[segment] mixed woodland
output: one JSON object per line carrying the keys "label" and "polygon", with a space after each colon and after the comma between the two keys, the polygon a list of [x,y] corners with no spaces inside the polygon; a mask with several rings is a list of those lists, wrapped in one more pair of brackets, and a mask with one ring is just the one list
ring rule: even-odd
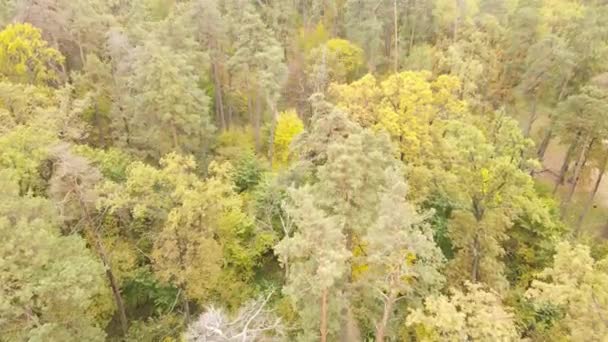
{"label": "mixed woodland", "polygon": [[73,342],[381,341],[608,341],[608,190],[601,184],[608,162],[608,1],[595,0],[0,0],[0,342]]}

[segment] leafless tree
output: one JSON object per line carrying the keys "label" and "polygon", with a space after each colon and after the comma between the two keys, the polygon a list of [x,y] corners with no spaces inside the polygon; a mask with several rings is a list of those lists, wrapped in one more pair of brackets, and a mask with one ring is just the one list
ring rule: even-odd
{"label": "leafless tree", "polygon": [[239,309],[232,319],[221,309],[210,306],[204,313],[199,316],[198,320],[191,324],[186,335],[186,341],[191,342],[230,342],[234,341],[247,342],[267,342],[280,341],[284,340],[284,328],[280,318],[279,318],[270,310],[266,307],[272,295],[272,291],[268,295],[259,298],[248,303]]}

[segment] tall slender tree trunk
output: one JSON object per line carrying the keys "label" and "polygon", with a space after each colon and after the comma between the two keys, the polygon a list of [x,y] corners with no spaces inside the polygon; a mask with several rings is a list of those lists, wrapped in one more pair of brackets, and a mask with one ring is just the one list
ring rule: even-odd
{"label": "tall slender tree trunk", "polygon": [[105,147],[105,136],[104,131],[102,125],[103,125],[100,114],[98,109],[98,105],[99,104],[95,103],[94,108],[94,115],[95,125],[97,126],[98,134],[98,143],[100,147]]}
{"label": "tall slender tree trunk", "polygon": [[125,130],[126,136],[126,144],[129,148],[131,143],[130,138],[130,131],[128,122],[127,118],[123,116],[122,118]]}
{"label": "tall slender tree trunk", "polygon": [[485,211],[477,199],[473,197],[472,204],[473,214],[475,218],[475,227],[474,238],[472,244],[472,258],[471,279],[474,283],[478,282],[480,278],[481,247],[480,243],[479,238],[481,223],[483,219]]}
{"label": "tall slender tree trunk", "polygon": [[261,131],[262,109],[262,101],[258,98],[256,98],[254,102],[255,107],[254,114],[254,120],[253,124],[254,128],[254,136],[256,151],[259,152],[261,151]]}
{"label": "tall slender tree trunk", "polygon": [[384,303],[384,307],[382,319],[380,323],[377,326],[375,341],[378,342],[384,342],[384,338],[389,319],[392,313],[393,307],[396,300],[396,295],[395,291],[391,291],[386,299]]}
{"label": "tall slender tree trunk", "polygon": [[327,342],[328,326],[328,289],[324,289],[322,292],[321,302],[320,323],[320,342]]}
{"label": "tall slender tree trunk", "polygon": [[538,159],[542,162],[543,159],[550,142],[553,135],[553,123],[551,123],[549,128],[546,130],[542,140],[537,151],[537,153]]}
{"label": "tall slender tree trunk", "polygon": [[170,126],[173,143],[174,149],[175,151],[180,152],[180,148],[179,145],[177,128],[174,121],[171,121]]}
{"label": "tall slender tree trunk", "polygon": [[458,41],[458,35],[460,22],[463,20],[463,17],[465,13],[466,7],[465,9],[466,3],[462,0],[455,0],[457,4],[457,7],[458,13],[456,17],[454,22],[453,35],[454,42]]}
{"label": "tall slender tree trunk", "polygon": [[226,131],[226,121],[224,107],[221,82],[219,77],[219,73],[217,63],[213,62],[212,67],[215,88],[216,108],[216,114],[222,131]]}
{"label": "tall slender tree trunk", "polygon": [[580,138],[580,131],[574,140],[570,145],[565,156],[557,179],[556,180],[552,194],[553,193],[555,196],[560,185],[562,185],[565,179],[565,176],[568,170],[570,161],[573,155],[577,145]]}
{"label": "tall slender tree trunk", "polygon": [[276,105],[271,100],[267,100],[269,106],[271,110],[272,118],[269,135],[268,158],[270,163],[271,169],[273,165],[274,149],[274,144],[276,128],[278,120],[278,113],[276,109]]}
{"label": "tall slender tree trunk", "polygon": [[123,336],[127,334],[128,328],[128,323],[126,315],[126,311],[122,297],[120,292],[120,288],[112,270],[112,268],[101,239],[98,232],[93,232],[95,240],[96,248],[101,259],[104,267],[106,271],[106,275],[110,283],[114,299],[116,304],[122,331]]}
{"label": "tall slender tree trunk", "polygon": [[227,125],[227,129],[230,129],[231,125],[232,126],[233,108],[231,104],[228,104],[228,110]]}
{"label": "tall slender tree trunk", "polygon": [[191,316],[190,311],[190,307],[188,299],[184,292],[182,290],[183,296],[183,305],[184,317],[186,322],[190,322],[190,318]]}
{"label": "tall slender tree trunk", "polygon": [[604,154],[600,163],[599,173],[595,183],[593,189],[588,198],[579,217],[575,226],[575,232],[574,230],[575,235],[578,235],[582,226],[582,224],[592,205],[598,190],[603,178],[608,162],[608,152],[604,152]]}
{"label": "tall slender tree trunk", "polygon": [[75,188],[79,199],[79,204],[84,215],[86,224],[85,228],[87,233],[94,242],[95,248],[103,264],[113,295],[118,313],[123,337],[127,334],[128,328],[128,323],[124,303],[120,292],[120,288],[112,270],[110,259],[107,254],[104,246],[102,238],[98,231],[86,205],[83,201],[82,195],[80,191],[79,184],[75,184]]}
{"label": "tall slender tree trunk", "polygon": [[[553,136],[553,132],[555,124],[554,118],[550,118],[551,121],[549,127],[546,131],[537,151],[538,159],[542,162],[543,159],[550,142]],[[569,82],[570,77],[566,78],[562,84],[560,92],[558,96],[557,100],[558,104],[563,98],[565,96],[568,82]]]}
{"label": "tall slender tree trunk", "polygon": [[525,129],[524,134],[525,137],[529,137],[531,133],[534,122],[536,121],[538,117],[537,110],[537,98],[535,94],[532,100],[530,113],[527,124]]}
{"label": "tall slender tree trunk", "polygon": [[562,217],[564,216],[566,207],[568,206],[572,199],[575,190],[578,183],[580,179],[582,169],[583,169],[587,159],[587,152],[593,145],[595,138],[592,138],[589,142],[584,144],[578,159],[577,164],[574,171],[573,181],[571,182],[570,187],[568,193],[566,197],[562,203],[562,209],[561,213]]}
{"label": "tall slender tree trunk", "polygon": [[[472,282],[477,283],[479,280],[479,270],[481,255],[479,237],[479,232],[476,232],[475,235],[473,242],[473,250],[472,252],[473,256],[471,274],[471,278]],[[478,226],[478,221],[477,224]]]}
{"label": "tall slender tree trunk", "polygon": [[413,15],[412,18],[412,24],[411,22],[412,27],[410,31],[410,35],[408,51],[408,56],[410,55],[414,45],[416,32],[416,23],[417,23],[416,19],[417,19],[416,15]]}
{"label": "tall slender tree trunk", "polygon": [[393,0],[394,18],[394,49],[395,47],[394,71],[397,72],[399,68],[399,56],[398,43],[399,39],[398,26],[398,19],[397,4],[397,0]]}
{"label": "tall slender tree trunk", "polygon": [[84,68],[86,61],[85,57],[84,50],[81,43],[79,42],[77,43],[79,50],[79,55],[81,63],[81,68]]}

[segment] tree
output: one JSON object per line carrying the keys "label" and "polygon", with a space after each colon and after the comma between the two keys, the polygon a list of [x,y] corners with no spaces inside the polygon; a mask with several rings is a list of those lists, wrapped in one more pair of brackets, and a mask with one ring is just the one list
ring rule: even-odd
{"label": "tree", "polygon": [[2,119],[2,124],[0,131],[3,133],[7,132],[19,125],[31,124],[36,121],[36,117],[39,113],[41,109],[49,107],[53,103],[50,92],[46,89],[40,88],[33,85],[8,82],[0,82],[0,116]]}
{"label": "tree", "polygon": [[243,341],[247,342],[260,341],[264,342],[277,341],[281,341],[284,334],[282,323],[280,318],[276,317],[271,310],[266,307],[272,292],[264,298],[259,298],[248,303],[240,308],[236,314],[232,316],[228,316],[225,312],[212,306],[207,308],[205,312],[200,315],[198,319],[190,325],[186,334],[186,341],[191,342],[205,342],[210,340],[217,341]]}
{"label": "tree", "polygon": [[29,195],[19,196],[19,189],[10,171],[5,170],[0,171],[2,206],[0,206],[0,235],[2,239],[0,246],[0,280],[4,285],[0,291],[0,328],[3,332],[3,337],[12,340],[46,341],[51,340],[74,341],[104,341],[105,335],[103,328],[109,317],[111,306],[103,275],[103,267],[86,247],[85,241],[78,235],[62,236],[58,228],[58,220],[52,204],[46,199]]}
{"label": "tree", "polygon": [[128,124],[127,140],[131,144],[157,161],[162,155],[171,152],[192,153],[204,150],[202,143],[209,139],[209,135],[214,129],[209,118],[209,98],[198,86],[199,79],[192,65],[188,63],[189,56],[174,53],[169,47],[161,45],[153,40],[149,40],[135,52],[133,72],[128,78],[129,92],[121,95],[126,97],[125,102],[124,114]]}
{"label": "tree", "polygon": [[478,0],[460,0],[456,1],[448,0],[439,0],[435,2],[435,6],[433,9],[433,16],[439,29],[445,31],[451,31],[453,41],[458,41],[460,31],[462,30],[462,26],[469,24],[472,19],[479,11]]}
{"label": "tree", "polygon": [[210,163],[207,179],[200,179],[195,172],[196,164],[192,156],[187,157],[172,153],[161,159],[161,170],[136,161],[129,166],[125,184],[109,182],[104,185],[101,206],[116,214],[125,209],[136,220],[147,222],[148,231],[138,232],[151,243],[147,248],[155,273],[159,279],[180,289],[184,315],[188,318],[191,300],[202,303],[215,297],[230,305],[238,305],[249,296],[252,289],[246,286],[260,257],[274,242],[273,233],[257,229],[244,209],[243,198],[235,192],[231,179],[231,171],[228,164]]}
{"label": "tree", "polygon": [[0,168],[5,169],[11,169],[14,173],[15,181],[18,185],[20,195],[24,195],[30,193],[39,194],[44,193],[45,187],[45,180],[50,176],[48,171],[40,167],[49,155],[49,150],[52,145],[57,143],[57,137],[47,131],[31,127],[24,126],[20,126],[10,132],[0,135],[0,150],[2,150],[0,157]]}
{"label": "tree", "polygon": [[539,101],[548,101],[550,104],[561,101],[568,82],[572,76],[574,65],[574,55],[568,48],[565,43],[561,38],[551,35],[546,37],[530,47],[526,59],[526,68],[520,86],[525,95],[530,98],[531,106],[529,119],[524,132],[526,136],[530,135],[534,123],[538,117],[537,107]]}
{"label": "tree", "polygon": [[0,32],[0,77],[13,82],[34,84],[35,85],[45,85],[58,84],[60,81],[60,69],[64,59],[62,55],[56,50],[48,46],[47,42],[43,40],[40,30],[29,24],[10,24],[5,29]]}
{"label": "tree", "polygon": [[386,18],[377,10],[387,8],[387,1],[382,0],[375,3],[358,0],[349,0],[344,4],[345,10],[345,23],[347,36],[349,40],[361,47],[365,51],[368,64],[368,69],[373,72],[384,63],[382,47],[382,40],[378,38],[382,36],[383,25],[382,18]]}
{"label": "tree", "polygon": [[52,45],[55,49],[59,50],[67,57],[66,66],[71,69],[75,67],[81,67],[85,65],[87,55],[101,53],[103,45],[99,44],[103,39],[110,26],[115,23],[114,17],[110,15],[112,6],[106,1],[75,2],[63,0],[20,0],[18,4],[15,17],[19,21],[30,23],[41,30],[44,36]]}
{"label": "tree", "polygon": [[362,240],[364,245],[363,249],[365,256],[361,258],[366,268],[361,277],[365,287],[370,287],[374,294],[378,294],[383,304],[383,312],[380,320],[376,321],[376,341],[381,342],[388,333],[389,324],[396,303],[401,300],[432,293],[441,285],[444,279],[440,272],[444,259],[440,250],[433,240],[433,233],[430,226],[424,222],[427,216],[418,214],[413,206],[405,201],[406,187],[401,175],[395,169],[386,171],[387,183],[378,205],[378,217],[376,222],[371,226]]}
{"label": "tree", "polygon": [[101,174],[96,168],[92,167],[86,159],[72,154],[67,144],[59,144],[52,149],[50,157],[53,163],[53,168],[48,191],[49,195],[55,202],[59,210],[60,218],[64,225],[64,231],[72,233],[81,231],[93,247],[101,261],[111,288],[123,334],[127,335],[128,325],[124,301],[120,289],[120,285],[115,273],[108,250],[104,243],[103,234],[99,228],[101,219],[96,217],[95,208],[97,197],[95,188],[101,180]]}
{"label": "tree", "polygon": [[[327,341],[329,333],[330,325],[335,329],[335,313],[340,303],[336,303],[336,289],[341,283],[342,278],[348,273],[346,262],[351,255],[346,245],[346,237],[342,231],[338,216],[329,216],[316,206],[311,187],[305,187],[300,189],[291,191],[289,195],[294,204],[285,208],[287,212],[298,227],[297,231],[291,236],[287,236],[274,248],[284,266],[289,263],[289,270],[287,275],[289,283],[284,288],[285,294],[293,298],[297,306],[302,308],[303,327],[306,334],[311,334],[314,329],[318,331],[321,341]],[[311,300],[319,304],[314,306],[308,305]],[[308,320],[318,321],[318,324],[309,324]],[[330,299],[332,306],[330,318]]]}
{"label": "tree", "polygon": [[554,192],[556,191],[558,186],[564,181],[569,164],[576,151],[578,153],[573,171],[573,180],[570,185],[568,192],[562,203],[562,214],[564,214],[567,206],[571,200],[580,179],[581,173],[588,159],[589,151],[593,149],[595,145],[601,145],[601,140],[608,128],[604,123],[604,118],[608,105],[606,92],[594,86],[587,86],[581,90],[580,94],[571,95],[559,105],[559,110],[555,119],[556,131],[559,132],[564,142],[568,142],[570,146],[567,153],[561,170],[555,185]]}
{"label": "tree", "polygon": [[329,92],[336,100],[338,106],[345,109],[352,119],[363,126],[385,131],[389,133],[399,152],[401,160],[405,160],[414,165],[418,165],[423,157],[431,150],[433,124],[468,114],[466,104],[455,96],[460,83],[457,79],[449,76],[441,76],[432,81],[430,73],[425,71],[417,72],[407,71],[392,75],[382,82],[378,82],[374,76],[368,75],[348,85],[333,85]]}
{"label": "tree", "polygon": [[278,169],[288,165],[290,157],[290,146],[294,138],[304,130],[304,125],[293,109],[289,111],[282,112],[278,118],[273,147],[274,153],[272,153],[273,157],[273,167]]}
{"label": "tree", "polygon": [[227,57],[226,51],[229,47],[228,41],[226,17],[222,15],[219,9],[219,5],[217,0],[201,0],[192,2],[190,7],[187,11],[187,15],[191,21],[195,31],[195,39],[203,47],[209,51],[211,71],[214,87],[214,101],[216,113],[216,118],[222,131],[226,130],[229,126],[229,122],[224,104],[224,93],[225,89],[223,73]]}
{"label": "tree", "polygon": [[261,149],[261,138],[260,133],[262,117],[262,109],[264,104],[268,105],[272,114],[272,120],[270,136],[272,146],[278,113],[276,109],[276,102],[279,95],[280,88],[285,78],[286,70],[284,63],[284,54],[279,44],[274,37],[272,31],[266,27],[253,6],[247,5],[243,8],[238,8],[239,13],[231,13],[232,19],[238,22],[235,32],[234,52],[228,61],[228,65],[233,75],[235,81],[240,82],[248,99],[247,109],[250,115],[250,122],[253,123],[256,149]]}
{"label": "tree", "polygon": [[109,145],[113,142],[111,138],[111,111],[113,96],[114,76],[112,72],[110,63],[101,59],[95,55],[87,55],[86,61],[79,73],[73,73],[74,92],[90,99],[88,105],[82,116],[95,130],[91,130],[87,138],[95,142],[97,146],[102,147]]}
{"label": "tree", "polygon": [[557,245],[553,265],[539,274],[538,279],[533,281],[527,295],[538,307],[555,306],[563,314],[556,324],[565,328],[569,339],[587,341],[600,340],[608,334],[608,323],[605,318],[607,314],[608,294],[608,275],[606,267],[606,260],[594,260],[591,256],[589,247],[582,245],[574,245],[568,242],[562,242]]}
{"label": "tree", "polygon": [[505,232],[511,228],[513,219],[529,211],[536,221],[550,220],[546,207],[536,204],[538,199],[530,176],[527,171],[530,163],[522,154],[530,144],[530,140],[524,139],[516,122],[500,113],[483,125],[485,133],[476,127],[454,122],[447,126],[443,134],[445,144],[442,148],[444,152],[451,156],[451,162],[445,166],[448,173],[440,173],[442,192],[446,193],[454,204],[455,209],[449,224],[449,235],[458,252],[452,263],[452,276],[468,279],[474,282],[482,281],[496,289],[502,289],[507,285],[503,277],[503,266],[500,258],[503,253],[502,243],[506,238]]}
{"label": "tree", "polygon": [[415,328],[417,337],[422,341],[516,341],[518,337],[513,315],[508,308],[504,307],[497,293],[486,289],[479,285],[467,283],[465,293],[455,289],[451,289],[451,296],[440,295],[428,297],[425,301],[424,308],[413,310],[407,318],[406,324]]}
{"label": "tree", "polygon": [[[420,290],[426,286],[432,287],[439,277],[432,269],[442,260],[430,237],[411,226],[419,221],[404,201],[401,193],[404,188],[395,154],[386,135],[361,128],[347,119],[344,112],[323,101],[320,94],[313,97],[314,114],[310,130],[302,134],[294,146],[299,158],[291,170],[303,185],[291,188],[287,211],[295,227],[292,234],[288,234],[275,249],[282,263],[289,266],[286,293],[294,300],[302,318],[302,323],[306,333],[320,326],[321,338],[332,339],[340,322],[335,312],[342,310],[349,311],[358,304],[354,300],[357,284],[381,292],[387,303],[384,322],[378,322],[378,335],[381,340],[392,311],[391,306],[410,290],[400,277],[420,273]],[[396,208],[403,209],[403,216],[398,216],[395,220],[407,220],[396,225],[385,210],[391,210]],[[305,303],[320,299],[320,307],[310,307]],[[421,258],[408,266],[406,260],[408,256]],[[413,246],[415,240],[420,243],[419,249]],[[356,273],[363,273],[359,282]],[[369,269],[369,273],[357,269]],[[403,230],[402,236],[396,233]]]}
{"label": "tree", "polygon": [[316,84],[317,91],[324,91],[329,84],[333,82],[342,83],[347,83],[354,80],[361,69],[363,65],[363,51],[357,46],[346,40],[340,39],[330,39],[324,44],[310,51],[308,56],[309,72],[312,82]]}

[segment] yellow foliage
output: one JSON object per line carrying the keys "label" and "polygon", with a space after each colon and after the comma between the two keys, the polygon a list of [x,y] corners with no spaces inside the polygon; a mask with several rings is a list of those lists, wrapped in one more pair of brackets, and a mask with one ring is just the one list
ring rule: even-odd
{"label": "yellow foliage", "polygon": [[541,22],[539,26],[540,32],[542,34],[557,33],[566,29],[574,22],[584,17],[585,7],[582,3],[577,1],[565,0],[543,0],[540,12]]}
{"label": "yellow foliage", "polygon": [[287,165],[289,161],[290,145],[295,136],[296,136],[304,130],[304,125],[294,110],[289,110],[280,114],[278,118],[277,123],[274,140],[273,168],[279,169]]}
{"label": "yellow foliage", "polygon": [[392,75],[384,81],[380,82],[372,75],[368,75],[348,85],[331,85],[329,91],[339,107],[347,111],[350,117],[364,127],[368,127],[388,132],[398,147],[402,158],[412,162],[423,159],[423,154],[432,150],[433,138],[433,125],[437,125],[439,121],[461,117],[467,113],[466,103],[458,98],[456,94],[460,86],[459,80],[453,76],[443,75],[433,80],[430,71],[406,71]]}
{"label": "yellow foliage", "polygon": [[330,39],[323,45],[315,49],[311,50],[307,57],[309,68],[314,73],[319,71],[322,67],[326,68],[328,79],[332,82],[348,82],[353,80],[358,74],[364,64],[364,52],[360,47],[347,40],[341,39]]}
{"label": "yellow foliage", "polygon": [[331,84],[329,92],[332,97],[339,99],[338,106],[347,110],[350,118],[364,127],[374,127],[377,123],[377,116],[375,112],[376,103],[377,105],[382,97],[382,92],[375,77],[371,74],[368,74],[358,80],[350,84]]}
{"label": "yellow foliage", "polygon": [[319,23],[314,30],[309,30],[305,28],[301,28],[299,32],[298,43],[303,52],[307,53],[311,50],[325,43],[329,39],[329,35],[325,29],[324,25],[321,23]]}
{"label": "yellow foliage", "polygon": [[218,155],[228,159],[233,159],[241,155],[245,151],[253,152],[255,149],[255,144],[251,130],[248,126],[243,128],[235,128],[222,132],[217,138],[215,149],[216,149]]}
{"label": "yellow foliage", "polygon": [[4,30],[0,32],[0,79],[5,78],[14,82],[36,84],[45,84],[58,81],[58,75],[57,71],[65,59],[57,50],[49,47],[47,42],[42,39],[41,31],[29,24],[24,24],[12,24],[7,26]]}

